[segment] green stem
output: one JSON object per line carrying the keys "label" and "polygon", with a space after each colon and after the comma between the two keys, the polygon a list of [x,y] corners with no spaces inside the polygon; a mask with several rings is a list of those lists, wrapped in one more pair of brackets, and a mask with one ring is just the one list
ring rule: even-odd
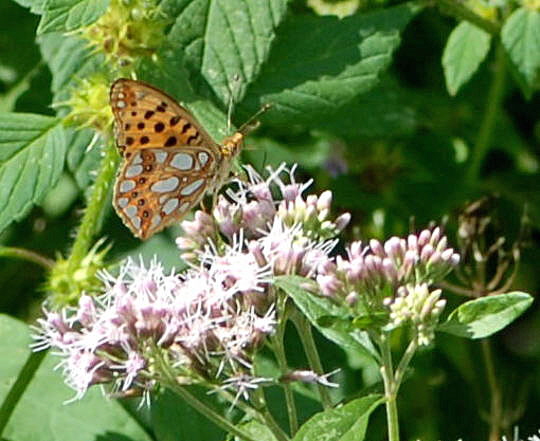
{"label": "green stem", "polygon": [[110,189],[115,177],[119,156],[113,143],[105,142],[105,153],[100,165],[100,169],[90,196],[88,202],[85,212],[75,238],[69,259],[69,267],[72,271],[76,270],[92,246],[94,238],[98,233],[101,227],[101,221],[107,207],[107,201]]}
{"label": "green stem", "polygon": [[501,440],[501,423],[503,420],[503,412],[501,392],[497,382],[497,377],[495,371],[491,346],[490,339],[485,339],[481,341],[483,357],[486,370],[486,374],[490,392],[490,399],[491,397],[489,421],[490,428],[489,441]]}
{"label": "green stem", "polygon": [[465,4],[455,0],[437,0],[436,4],[440,6],[441,10],[455,17],[460,20],[465,20],[484,30],[492,35],[496,35],[500,32],[500,27],[498,24],[484,18],[468,8]]}
{"label": "green stem", "polygon": [[37,264],[42,266],[45,270],[51,270],[56,262],[32,251],[21,248],[12,247],[0,246],[0,257],[12,257],[29,261]]}
{"label": "green stem", "polygon": [[289,437],[277,423],[270,412],[267,404],[263,389],[261,388],[254,391],[253,396],[256,402],[256,405],[259,410],[260,414],[264,419],[264,422],[267,426],[273,433],[275,437],[278,441],[288,441]]}
{"label": "green stem", "polygon": [[[323,375],[324,373],[321,361],[315,343],[310,323],[303,315],[295,314],[293,317],[293,322],[297,329],[309,364],[312,371],[319,375]],[[325,409],[331,408],[332,404],[329,392],[325,386],[318,384],[319,393],[324,410]]]}
{"label": "green stem", "polygon": [[381,360],[382,364],[381,369],[381,375],[383,379],[386,403],[386,411],[388,431],[388,441],[399,441],[399,423],[396,399],[397,398],[393,370],[393,365],[390,344],[387,335],[383,334],[379,340],[379,345],[381,352]]}
{"label": "green stem", "polygon": [[184,388],[185,387],[180,386],[174,381],[167,381],[167,387],[177,394],[193,408],[227,432],[232,434],[246,441],[258,441],[242,430],[238,428],[232,423],[223,417],[211,408],[198,399]]}
{"label": "green stem", "polygon": [[398,392],[400,387],[406,370],[408,366],[418,347],[418,340],[415,336],[409,344],[402,357],[395,371],[394,376],[394,393],[397,397]]}
{"label": "green stem", "polygon": [[16,380],[12,387],[11,387],[0,408],[0,439],[3,439],[2,434],[14,410],[41,364],[48,351],[43,350],[38,352],[32,352],[27,359],[26,362],[20,371]]}
{"label": "green stem", "polygon": [[[287,410],[290,430],[291,436],[294,436],[298,429],[298,423],[297,412],[292,389],[290,384],[286,383],[282,385],[284,391]],[[287,364],[283,342],[283,332],[278,332],[273,340],[273,345],[275,354],[281,373],[285,374],[289,372],[288,364]]]}
{"label": "green stem", "polygon": [[498,113],[499,113],[504,90],[506,75],[506,63],[504,50],[501,43],[499,42],[496,49],[495,61],[493,78],[488,93],[486,106],[478,134],[472,153],[468,171],[467,172],[467,181],[472,183],[478,179],[479,173],[484,159],[489,150],[494,130],[496,126]]}

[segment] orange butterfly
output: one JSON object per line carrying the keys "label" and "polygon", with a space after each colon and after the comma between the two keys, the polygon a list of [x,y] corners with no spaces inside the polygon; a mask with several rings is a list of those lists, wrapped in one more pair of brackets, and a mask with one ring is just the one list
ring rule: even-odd
{"label": "orange butterfly", "polygon": [[188,111],[165,93],[141,81],[118,79],[111,87],[110,100],[116,123],[116,141],[124,160],[116,179],[113,204],[117,213],[135,236],[144,240],[185,216],[203,197],[206,192],[217,191],[229,174],[231,161],[240,151],[247,126],[225,139],[221,145],[216,143]]}

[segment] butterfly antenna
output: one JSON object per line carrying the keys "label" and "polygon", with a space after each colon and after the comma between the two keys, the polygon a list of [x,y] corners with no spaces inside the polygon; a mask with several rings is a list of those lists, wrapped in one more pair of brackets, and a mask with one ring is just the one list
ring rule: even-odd
{"label": "butterfly antenna", "polygon": [[245,134],[253,130],[258,127],[260,123],[257,119],[258,117],[267,111],[272,107],[271,104],[265,104],[241,126],[238,130],[240,133]]}

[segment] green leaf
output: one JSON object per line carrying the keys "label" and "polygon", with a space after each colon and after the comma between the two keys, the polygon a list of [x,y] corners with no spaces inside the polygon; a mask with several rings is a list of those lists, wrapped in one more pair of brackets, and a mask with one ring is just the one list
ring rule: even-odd
{"label": "green leaf", "polygon": [[51,87],[54,97],[54,102],[61,102],[69,98],[70,94],[70,88],[76,86],[81,79],[85,78],[98,71],[102,70],[103,62],[103,55],[90,52],[86,42],[82,39],[71,36],[65,36],[59,33],[51,33],[41,36],[38,40],[43,57],[48,65],[53,77]]}
{"label": "green leaf", "polygon": [[469,301],[461,305],[453,311],[445,322],[438,327],[438,330],[458,336],[474,339],[487,337],[506,327],[524,312],[532,303],[533,299],[529,294],[521,292],[513,292],[509,293],[484,297]]}
{"label": "green leaf", "polygon": [[448,39],[443,55],[442,61],[445,77],[447,89],[450,95],[454,96],[465,83],[471,78],[487,55],[489,51],[491,39],[490,34],[467,21],[463,21],[453,30]]}
{"label": "green leaf", "polygon": [[80,189],[84,190],[87,189],[93,180],[92,173],[97,170],[100,162],[103,145],[102,139],[94,140],[95,133],[92,129],[76,130],[70,128],[66,130],[67,143],[69,147],[66,160],[68,169],[73,175]]}
{"label": "green leaf", "polygon": [[24,7],[29,8],[32,13],[37,14],[43,14],[45,10],[46,4],[48,0],[14,0],[15,2]]}
{"label": "green leaf", "polygon": [[109,4],[109,0],[48,0],[46,4],[45,10],[37,30],[37,35],[53,32],[62,32],[71,31],[89,25],[98,19],[106,10]]}
{"label": "green leaf", "polygon": [[[58,369],[54,369],[60,359],[48,354],[15,409],[3,435],[5,439],[13,441],[94,441],[98,439],[133,441],[151,441],[149,437],[117,401],[104,398],[98,386],[90,388],[83,399],[68,404],[64,403],[74,396],[74,392],[65,386]],[[25,324],[4,315],[0,315],[0,336],[2,360],[0,367],[0,400],[4,399],[30,353],[28,346],[31,341],[28,328]]]}
{"label": "green leaf", "polygon": [[0,115],[0,231],[6,228],[11,222],[22,219],[34,204],[41,202],[47,191],[55,185],[63,169],[66,152],[66,142],[64,130],[58,119],[39,115],[18,113],[5,113]]}
{"label": "green leaf", "polygon": [[529,8],[522,7],[515,10],[505,22],[501,32],[502,43],[508,52],[513,62],[524,76],[529,85],[533,88],[540,66],[540,12]]}
{"label": "green leaf", "polygon": [[[258,441],[276,441],[276,438],[268,427],[255,420],[253,420],[247,423],[237,426],[246,433],[250,435],[254,439]],[[236,441],[242,441],[244,440],[235,436],[234,439]]]}
{"label": "green leaf", "polygon": [[175,23],[170,31],[169,38],[177,52],[182,54],[190,71],[202,79],[223,104],[228,104],[232,97],[236,102],[242,98],[248,85],[257,77],[262,66],[266,61],[275,35],[275,30],[283,18],[287,8],[287,0],[246,1],[242,0],[195,0],[179,2],[179,10]]}
{"label": "green leaf", "polygon": [[[365,332],[357,331],[351,331],[352,327],[349,319],[347,310],[334,304],[330,300],[311,293],[302,288],[302,285],[312,282],[308,279],[296,276],[280,276],[275,279],[276,286],[286,292],[293,300],[296,305],[308,319],[312,325],[316,328],[327,338],[337,344],[348,352],[360,354],[369,359],[373,359],[377,357],[376,351],[372,346]],[[330,323],[328,316],[336,317],[336,320]],[[332,326],[321,326],[321,320],[323,325],[330,324]]]}
{"label": "green leaf", "polygon": [[390,64],[394,50],[399,46],[401,32],[419,9],[408,4],[404,4],[368,14],[359,14],[339,20],[335,17],[321,17],[306,15],[294,16],[282,25],[270,56],[257,81],[249,88],[244,107],[245,112],[249,114],[257,110],[262,103],[271,103],[274,107],[265,115],[264,120],[275,124],[290,125],[291,121],[298,123],[313,123],[314,118],[323,119],[360,94],[374,87],[379,81],[379,76]]}
{"label": "green leaf", "polygon": [[370,414],[384,401],[381,395],[373,394],[352,401],[341,407],[324,411],[315,415],[302,426],[294,437],[292,441],[314,441],[321,440],[324,433],[324,441],[362,441],[364,438]]}

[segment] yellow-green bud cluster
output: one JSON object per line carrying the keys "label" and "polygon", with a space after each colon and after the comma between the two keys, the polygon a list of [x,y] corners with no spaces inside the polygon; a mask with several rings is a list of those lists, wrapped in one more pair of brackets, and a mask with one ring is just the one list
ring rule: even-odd
{"label": "yellow-green bud cluster", "polygon": [[154,55],[166,39],[165,30],[166,26],[170,24],[170,19],[164,14],[155,0],[111,0],[109,7],[105,14],[94,23],[81,31],[82,35],[96,51],[104,53],[108,63],[122,67],[130,66],[138,57]]}
{"label": "yellow-green bud cluster", "polygon": [[71,108],[71,109],[65,120],[67,124],[76,126],[79,128],[89,127],[101,132],[105,132],[111,127],[112,121],[112,114],[109,104],[109,81],[102,75],[97,75],[80,81],[77,87],[72,89],[70,99],[63,103]]}

